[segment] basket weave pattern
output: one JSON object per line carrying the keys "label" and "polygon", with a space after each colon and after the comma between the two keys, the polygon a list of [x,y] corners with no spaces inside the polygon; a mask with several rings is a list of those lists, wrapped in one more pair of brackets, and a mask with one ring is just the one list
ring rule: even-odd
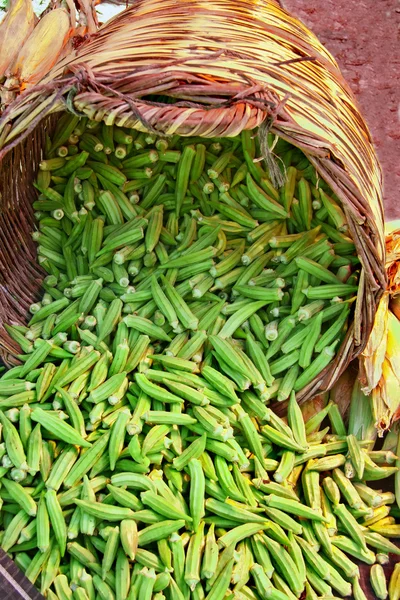
{"label": "basket weave pattern", "polygon": [[[136,0],[135,5],[114,18],[70,55],[59,62],[37,88],[23,94],[0,120],[0,157],[3,161],[0,174],[0,185],[7,208],[0,217],[2,288],[1,320],[23,319],[28,304],[35,296],[41,272],[34,264],[34,248],[29,236],[33,221],[29,205],[35,195],[30,184],[35,170],[32,159],[38,157],[43,139],[43,125],[35,127],[29,115],[40,118],[68,107],[91,118],[143,130],[149,129],[165,135],[235,136],[242,130],[261,126],[262,135],[271,130],[304,151],[312,163],[342,201],[362,265],[362,271],[354,321],[333,363],[304,391],[303,398],[331,386],[350,361],[361,352],[368,338],[378,302],[385,287],[383,219],[381,173],[368,130],[350,90],[333,58],[308,29],[274,2],[257,0],[217,0],[208,3],[201,0]],[[2,332],[0,338],[3,353],[11,352],[8,337]],[[16,252],[11,233],[17,227],[22,242]],[[154,95],[170,96],[174,103],[154,102]],[[25,163],[23,174],[15,175],[21,160]],[[11,271],[6,265],[8,255],[14,258]]]}

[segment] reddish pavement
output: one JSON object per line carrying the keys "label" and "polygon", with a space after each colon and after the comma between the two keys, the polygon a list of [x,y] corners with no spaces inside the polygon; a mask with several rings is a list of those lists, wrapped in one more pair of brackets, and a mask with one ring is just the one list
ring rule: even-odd
{"label": "reddish pavement", "polygon": [[304,22],[319,38],[336,59],[345,77],[358,99],[361,110],[369,125],[384,172],[384,202],[387,219],[400,219],[400,23],[400,0],[281,0],[281,4],[290,12]]}

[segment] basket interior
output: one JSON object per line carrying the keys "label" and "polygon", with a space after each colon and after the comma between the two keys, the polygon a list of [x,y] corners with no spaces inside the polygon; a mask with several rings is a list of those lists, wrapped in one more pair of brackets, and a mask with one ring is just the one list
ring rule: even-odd
{"label": "basket interior", "polygon": [[3,326],[4,323],[19,324],[25,322],[28,309],[31,303],[38,299],[42,280],[45,274],[37,262],[36,246],[31,236],[35,220],[32,204],[38,195],[32,184],[40,161],[42,157],[46,134],[50,133],[56,122],[57,118],[53,116],[41,122],[34,132],[9,152],[3,161],[0,176],[0,357],[7,367],[18,363],[15,355],[19,350],[17,345],[8,335]]}

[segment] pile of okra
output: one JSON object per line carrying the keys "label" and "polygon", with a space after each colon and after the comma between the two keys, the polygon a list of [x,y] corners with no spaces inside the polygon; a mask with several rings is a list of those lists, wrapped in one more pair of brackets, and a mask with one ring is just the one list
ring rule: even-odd
{"label": "pile of okra", "polygon": [[[49,600],[285,600],[347,597],[363,600],[358,561],[371,565],[371,583],[377,599],[399,600],[400,572],[398,564],[387,589],[383,566],[399,550],[389,539],[400,535],[394,494],[370,485],[397,472],[396,455],[362,438],[362,431],[348,431],[334,402],[305,421],[295,396],[330,364],[346,333],[357,290],[360,266],[341,205],[301,151],[270,135],[268,142],[286,182],[276,190],[264,169],[257,132],[246,131],[234,138],[161,137],[66,115],[62,116],[46,146],[35,184],[39,197],[34,203],[39,263],[46,272],[41,300],[31,305],[28,326],[9,324],[6,330],[21,348],[20,363],[0,378],[0,544]],[[280,418],[268,405],[271,399],[288,402],[287,418]]]}

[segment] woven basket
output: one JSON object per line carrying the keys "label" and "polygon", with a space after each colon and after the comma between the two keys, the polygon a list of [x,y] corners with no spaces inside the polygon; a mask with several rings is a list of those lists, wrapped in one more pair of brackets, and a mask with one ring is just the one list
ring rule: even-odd
{"label": "woven basket", "polygon": [[[68,109],[94,119],[168,135],[234,136],[244,129],[261,128],[262,136],[270,130],[301,149],[342,202],[362,265],[359,290],[353,321],[333,363],[301,392],[301,400],[331,386],[345,368],[364,348],[372,326],[377,304],[386,286],[381,174],[368,129],[359,111],[357,104],[334,59],[307,28],[272,0],[178,0],[137,0],[134,5],[110,21],[66,58],[59,62],[37,86],[23,93],[3,114],[0,120],[0,190],[1,194],[0,239],[0,322],[24,322],[29,304],[36,298],[43,274],[35,261],[35,247],[29,234],[33,226],[32,201],[36,195],[32,182],[41,154],[45,132],[50,130],[59,111]],[[0,327],[0,353],[7,364],[14,364],[15,345]],[[154,95],[169,96],[170,103],[153,102]]]}

